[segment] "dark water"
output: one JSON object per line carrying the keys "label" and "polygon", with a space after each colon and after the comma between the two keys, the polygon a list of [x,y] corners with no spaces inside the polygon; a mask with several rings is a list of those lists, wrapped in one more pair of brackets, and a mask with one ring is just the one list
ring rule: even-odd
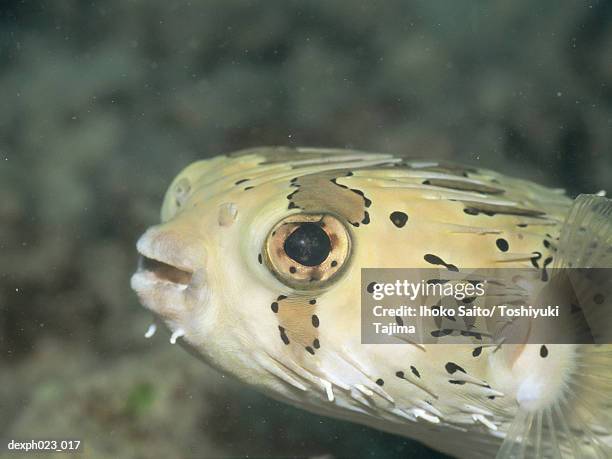
{"label": "dark water", "polygon": [[129,289],[128,280],[136,262],[134,243],[138,235],[157,219],[162,195],[173,176],[191,160],[260,144],[348,147],[470,163],[567,189],[570,194],[612,188],[612,3],[607,1],[419,2],[291,1],[239,2],[222,0],[196,1],[86,1],[3,1],[0,11],[0,438],[76,437],[85,440],[88,456],[133,458],[331,455],[335,457],[442,457],[410,441],[285,407],[219,376],[177,348],[169,346],[163,334],[148,342],[141,337],[150,320]]}

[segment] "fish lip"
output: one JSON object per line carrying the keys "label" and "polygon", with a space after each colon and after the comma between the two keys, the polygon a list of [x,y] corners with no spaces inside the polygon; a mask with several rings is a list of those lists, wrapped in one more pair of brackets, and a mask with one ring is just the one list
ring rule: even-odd
{"label": "fish lip", "polygon": [[160,253],[161,252],[155,244],[155,234],[151,234],[149,230],[138,239],[136,246],[137,251],[140,256],[139,261],[139,269],[141,259],[147,259],[167,265],[180,270],[192,273],[195,271],[194,267],[188,265],[184,263],[177,262],[174,258],[169,255],[165,255]]}
{"label": "fish lip", "polygon": [[138,269],[137,271],[132,274],[130,281],[131,288],[138,294],[145,293],[153,288],[158,288],[179,290],[184,290],[188,288],[189,284],[174,283],[168,280],[158,277],[155,273],[151,271]]}
{"label": "fish lip", "polygon": [[141,275],[145,279],[152,283],[163,284],[186,287],[191,284],[192,279],[194,272],[190,270],[182,269],[155,258],[148,257],[140,253],[138,263],[138,267],[135,275]]}
{"label": "fish lip", "polygon": [[144,285],[158,285],[172,286],[184,289],[191,284],[195,269],[182,263],[178,263],[172,258],[172,253],[168,256],[163,255],[157,249],[154,237],[147,231],[138,241],[136,245],[137,251],[139,255],[137,270],[133,275],[131,283],[134,290],[137,290]]}

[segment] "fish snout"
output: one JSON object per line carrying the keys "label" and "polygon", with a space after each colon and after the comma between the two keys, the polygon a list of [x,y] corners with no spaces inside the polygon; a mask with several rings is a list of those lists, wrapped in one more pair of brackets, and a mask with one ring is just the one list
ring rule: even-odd
{"label": "fish snout", "polygon": [[206,253],[201,240],[174,228],[166,228],[162,224],[149,229],[138,239],[137,248],[139,255],[138,267],[131,279],[131,287],[137,294],[143,305],[167,320],[176,320],[181,313],[187,309],[195,294],[204,288],[204,277]]}

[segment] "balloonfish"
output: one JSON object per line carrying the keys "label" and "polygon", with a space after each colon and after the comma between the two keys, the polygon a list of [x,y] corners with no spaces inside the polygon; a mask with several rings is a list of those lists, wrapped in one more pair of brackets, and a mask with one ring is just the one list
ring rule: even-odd
{"label": "balloonfish", "polygon": [[[612,346],[591,344],[486,344],[479,336],[460,344],[365,344],[361,338],[361,268],[437,268],[451,271],[463,268],[521,268],[541,273],[554,267],[612,267],[612,202],[601,193],[570,199],[561,191],[487,170],[431,160],[414,160],[400,155],[329,149],[271,147],[250,149],[192,163],[176,177],[166,193],[161,210],[161,223],[149,228],[136,243],[141,262],[130,283],[142,303],[170,330],[172,343],[178,342],[200,355],[207,364],[279,400],[319,414],[341,418],[414,439],[452,456],[461,458],[568,457],[612,457]],[[601,317],[606,321],[612,312],[608,309]],[[146,336],[154,334],[153,324]]]}

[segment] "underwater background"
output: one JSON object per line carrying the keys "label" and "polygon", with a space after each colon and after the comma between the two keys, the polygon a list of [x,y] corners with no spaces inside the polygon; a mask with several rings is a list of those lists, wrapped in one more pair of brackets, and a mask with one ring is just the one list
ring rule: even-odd
{"label": "underwater background", "polygon": [[243,148],[265,145],[327,146],[402,153],[421,158],[447,159],[484,167],[568,190],[570,194],[612,189],[612,1],[360,1],[338,0],[294,1],[170,1],[166,0],[50,1],[4,1],[0,3],[0,439],[80,438],[90,458],[288,457],[446,458],[412,441],[297,410],[271,400],[211,370],[177,346],[170,345],[164,331],[147,340],[142,337],[152,319],[129,289],[129,278],[136,266],[135,241],[146,227],[157,222],[163,193],[174,176],[191,161]]}

